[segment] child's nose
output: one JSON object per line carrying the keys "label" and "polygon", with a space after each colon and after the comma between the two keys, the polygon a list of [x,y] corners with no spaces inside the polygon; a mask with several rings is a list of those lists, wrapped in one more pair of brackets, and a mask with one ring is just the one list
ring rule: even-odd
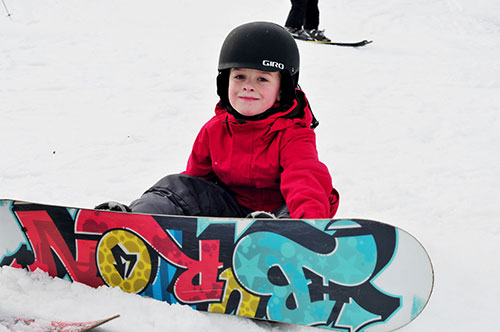
{"label": "child's nose", "polygon": [[246,90],[252,91],[254,90],[254,86],[251,81],[248,80],[244,82],[243,88]]}

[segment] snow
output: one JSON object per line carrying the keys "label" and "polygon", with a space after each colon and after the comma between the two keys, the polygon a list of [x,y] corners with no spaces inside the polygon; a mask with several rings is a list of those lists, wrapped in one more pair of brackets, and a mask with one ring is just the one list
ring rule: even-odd
{"label": "snow", "polygon": [[[498,144],[500,140],[500,3],[496,0],[417,0],[355,1],[333,0],[320,2],[322,25],[327,35],[338,41],[373,39],[374,43],[359,49],[300,44],[301,61],[300,81],[321,124],[316,131],[320,157],[329,167],[342,200],[337,217],[359,217],[385,221],[408,230],[425,245],[433,261],[436,278],[434,294],[421,316],[401,331],[466,331],[496,328],[500,290],[498,286],[500,242],[499,204],[500,188]],[[289,1],[256,0],[244,3],[237,1],[82,0],[4,0],[12,16],[0,16],[0,142],[0,197],[89,208],[108,199],[129,203],[162,176],[182,171],[199,128],[211,117],[217,99],[215,87],[216,67],[220,45],[231,28],[248,21],[265,20],[284,23],[289,7]],[[123,316],[101,327],[100,331],[160,331],[166,328],[178,331],[315,331],[308,327],[270,325],[236,317],[196,312],[187,307],[167,304],[107,288],[96,289],[51,278],[42,273],[0,268],[0,312],[4,315],[64,320],[92,320],[119,313]]]}

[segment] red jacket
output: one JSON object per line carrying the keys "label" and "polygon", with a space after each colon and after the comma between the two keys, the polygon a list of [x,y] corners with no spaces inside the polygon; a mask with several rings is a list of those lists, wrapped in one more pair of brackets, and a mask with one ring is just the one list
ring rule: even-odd
{"label": "red jacket", "polygon": [[184,173],[206,179],[217,178],[231,190],[239,204],[256,211],[266,211],[271,212],[286,203],[290,211],[291,218],[332,218],[338,207],[338,192],[333,188],[331,178],[326,166],[319,161],[316,147],[315,134],[311,128],[312,114],[304,96],[304,118],[284,118],[297,107],[297,100],[290,109],[272,115],[262,120],[240,122],[217,103],[214,117],[203,126],[196,139]]}

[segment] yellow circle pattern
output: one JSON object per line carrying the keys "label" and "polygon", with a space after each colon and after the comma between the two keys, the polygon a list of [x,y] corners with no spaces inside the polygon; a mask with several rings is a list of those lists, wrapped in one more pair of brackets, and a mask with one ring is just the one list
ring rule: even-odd
{"label": "yellow circle pattern", "polygon": [[[101,239],[97,247],[97,264],[101,275],[106,284],[112,287],[120,287],[123,291],[131,293],[139,293],[147,287],[151,276],[151,258],[146,245],[142,239],[133,233],[129,231],[117,229],[107,232]],[[135,266],[130,267],[131,271],[124,279],[120,273],[119,274],[116,265],[124,262],[116,262],[115,258],[112,251],[118,245],[121,250],[133,256],[138,258],[134,261],[128,263],[135,263]]]}

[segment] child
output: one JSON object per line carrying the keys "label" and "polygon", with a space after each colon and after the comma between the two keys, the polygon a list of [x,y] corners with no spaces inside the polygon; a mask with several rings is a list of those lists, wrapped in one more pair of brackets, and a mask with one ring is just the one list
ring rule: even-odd
{"label": "child", "polygon": [[339,195],[333,187],[327,167],[318,160],[314,133],[311,127],[317,125],[304,93],[296,88],[299,74],[299,53],[294,38],[282,27],[274,23],[254,22],[239,26],[229,33],[222,46],[218,64],[217,90],[220,100],[215,109],[215,115],[203,126],[196,139],[185,170],[182,174],[170,175],[163,178],[128,207],[122,204],[110,202],[102,204],[96,208],[138,212],[183,215],[230,217],[263,216],[283,218],[332,218],[337,210]]}

